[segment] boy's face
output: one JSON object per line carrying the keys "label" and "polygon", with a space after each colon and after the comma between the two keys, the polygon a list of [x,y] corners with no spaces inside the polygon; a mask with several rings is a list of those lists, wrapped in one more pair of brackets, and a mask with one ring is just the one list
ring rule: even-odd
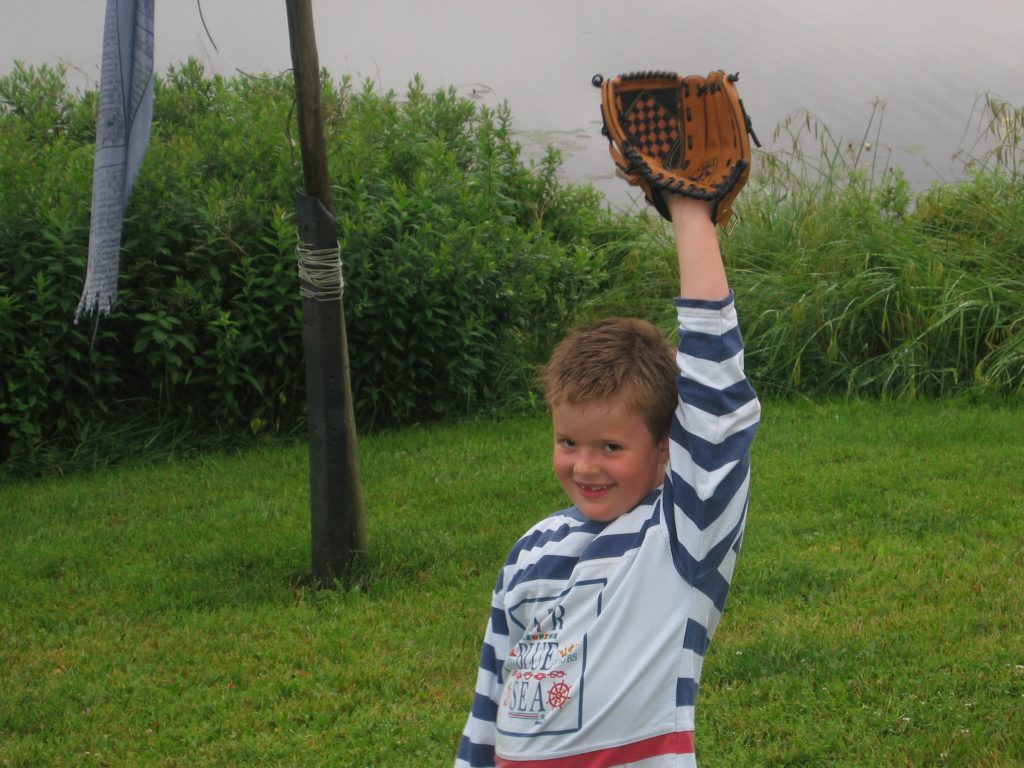
{"label": "boy's face", "polygon": [[635,415],[621,401],[610,400],[578,404],[563,404],[553,408],[552,417],[554,434],[553,469],[570,499],[590,519],[603,522],[611,521],[631,510],[652,490],[662,483],[665,463],[668,459],[668,437],[656,444],[644,421]]}

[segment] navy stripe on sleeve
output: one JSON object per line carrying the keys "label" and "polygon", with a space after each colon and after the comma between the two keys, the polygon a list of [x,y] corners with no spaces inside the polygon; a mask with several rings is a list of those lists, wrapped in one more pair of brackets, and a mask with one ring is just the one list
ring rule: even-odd
{"label": "navy stripe on sleeve", "polygon": [[740,380],[727,387],[720,389],[680,376],[677,383],[677,387],[681,398],[685,403],[717,417],[725,416],[734,413],[756,397],[755,393],[747,380]]}
{"label": "navy stripe on sleeve", "polygon": [[703,625],[691,618],[687,622],[684,633],[683,647],[696,653],[701,656],[705,655],[709,642],[707,630]]}
{"label": "navy stripe on sleeve", "polygon": [[737,325],[723,335],[711,334],[684,330],[680,331],[680,350],[685,354],[701,359],[716,362],[721,362],[737,355],[743,348],[742,336]]}
{"label": "navy stripe on sleeve", "polygon": [[700,530],[704,530],[715,523],[739,490],[749,475],[749,456],[745,454],[724,477],[709,498],[703,500],[699,498],[694,488],[682,478],[673,472],[671,478],[673,499],[677,508],[683,512]]}
{"label": "navy stripe on sleeve", "polygon": [[498,663],[497,656],[494,647],[490,644],[485,642],[482,648],[480,664],[481,668],[493,673],[500,678],[502,669],[502,665]]}
{"label": "navy stripe on sleeve", "polygon": [[707,471],[712,471],[730,463],[743,460],[749,455],[749,448],[758,425],[752,425],[730,435],[718,445],[686,431],[678,421],[674,421],[670,432],[672,441],[686,448],[697,466]]}
{"label": "navy stripe on sleeve", "polygon": [[500,635],[508,635],[508,628],[507,619],[504,610],[500,608],[492,608],[491,615],[491,626],[494,633]]}
{"label": "navy stripe on sleeve", "polygon": [[496,703],[488,696],[476,692],[474,696],[471,712],[473,716],[480,720],[491,722],[496,721],[498,707]]}
{"label": "navy stripe on sleeve", "polygon": [[734,294],[731,290],[725,297],[716,300],[675,297],[674,302],[675,306],[682,308],[689,308],[704,309],[718,311],[727,307],[734,302]]}
{"label": "navy stripe on sleeve", "polygon": [[[725,598],[729,588],[728,582],[724,580],[719,584],[720,576],[717,571],[719,564],[724,560],[730,549],[734,548],[743,531],[746,514],[746,505],[732,529],[705,552],[689,552],[681,542],[676,520],[673,514],[665,514],[665,522],[672,548],[673,560],[677,571],[686,582],[698,588],[711,599],[720,611],[724,608]],[[683,484],[687,491],[692,493],[692,489]],[[680,500],[677,494],[675,503],[680,504]],[[689,518],[689,510],[683,509]]]}
{"label": "navy stripe on sleeve", "polygon": [[492,745],[478,744],[473,744],[467,736],[463,736],[460,742],[457,755],[458,759],[465,761],[474,768],[478,767],[483,768],[494,765],[494,748]]}

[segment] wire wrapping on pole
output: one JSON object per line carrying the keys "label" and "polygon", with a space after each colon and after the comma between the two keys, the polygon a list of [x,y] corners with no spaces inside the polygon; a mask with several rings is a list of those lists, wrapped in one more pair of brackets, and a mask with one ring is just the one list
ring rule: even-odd
{"label": "wire wrapping on pole", "polygon": [[315,250],[300,241],[297,245],[296,249],[300,282],[300,295],[304,298],[309,298],[320,301],[336,301],[342,299],[344,287],[340,246],[335,244],[334,248]]}

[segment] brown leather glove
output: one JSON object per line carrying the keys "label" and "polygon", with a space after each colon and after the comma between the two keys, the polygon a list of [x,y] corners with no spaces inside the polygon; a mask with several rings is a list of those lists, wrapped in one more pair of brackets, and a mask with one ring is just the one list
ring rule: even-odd
{"label": "brown leather glove", "polygon": [[671,218],[661,190],[714,202],[712,219],[716,224],[726,225],[732,213],[732,203],[749,176],[751,151],[748,135],[760,146],[734,85],[739,75],[728,75],[717,69],[706,76],[680,76],[671,72],[641,72],[626,74],[607,80],[596,74],[593,85],[601,88],[603,132],[609,139],[609,151],[621,175],[631,184],[641,187],[647,199],[666,220]]}

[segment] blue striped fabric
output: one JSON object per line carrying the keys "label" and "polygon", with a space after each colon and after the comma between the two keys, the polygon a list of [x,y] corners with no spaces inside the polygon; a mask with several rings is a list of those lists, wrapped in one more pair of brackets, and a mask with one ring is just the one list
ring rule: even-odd
{"label": "blue striped fabric", "polygon": [[650,744],[691,744],[701,667],[725,604],[746,521],[750,474],[749,453],[760,415],[760,405],[743,372],[743,348],[731,295],[721,302],[677,301],[680,332],[678,391],[681,398],[670,433],[670,459],[664,482],[632,511],[607,524],[589,520],[573,507],[541,520],[514,545],[498,577],[484,640],[472,707],[455,759],[456,768],[528,765],[617,765],[617,755],[634,753],[629,745],[644,744],[645,758],[628,764],[645,768],[695,768],[692,750],[646,756]]}

